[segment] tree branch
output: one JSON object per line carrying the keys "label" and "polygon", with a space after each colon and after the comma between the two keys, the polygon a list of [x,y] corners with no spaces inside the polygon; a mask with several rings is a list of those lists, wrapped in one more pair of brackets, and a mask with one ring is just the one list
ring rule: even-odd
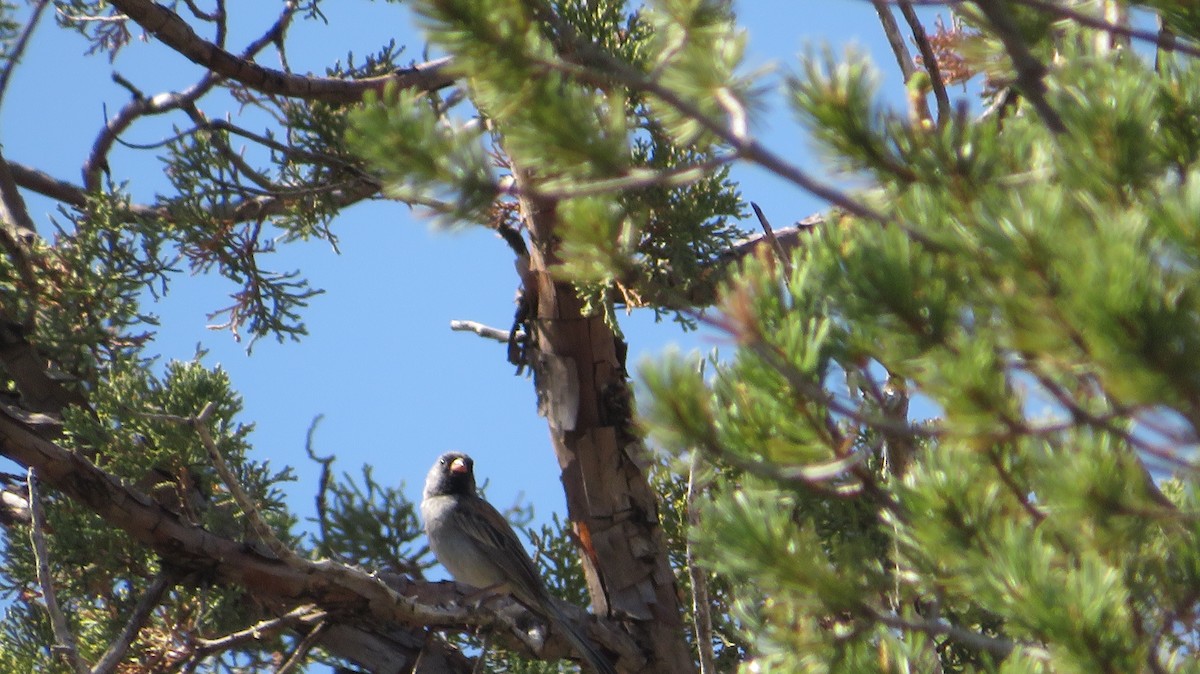
{"label": "tree branch", "polygon": [[112,674],[125,656],[141,629],[146,623],[162,598],[175,582],[175,577],[173,573],[163,570],[158,573],[151,584],[145,591],[136,605],[124,629],[105,654],[92,670],[91,674]]}
{"label": "tree branch", "polygon": [[8,169],[8,165],[0,152],[0,244],[18,271],[26,294],[28,307],[20,323],[25,330],[32,330],[34,326],[39,290],[39,286],[33,264],[33,245],[38,239],[35,224],[30,216],[13,175]]}
{"label": "tree branch", "polygon": [[912,57],[904,40],[894,16],[891,12],[887,0],[871,0],[879,17],[885,36],[894,53],[904,81],[908,82],[916,70]]}
{"label": "tree branch", "polygon": [[21,33],[11,49],[11,53],[7,55],[7,62],[0,74],[0,102],[1,104],[7,91],[7,87],[13,72],[20,61],[30,38],[39,22],[44,9],[50,4],[48,0],[37,0],[36,4],[29,19],[26,23]]}
{"label": "tree branch", "polygon": [[427,91],[443,88],[453,83],[454,77],[448,73],[450,58],[433,60],[387,75],[357,80],[348,80],[337,78],[300,76],[261,66],[252,61],[241,58],[202,38],[177,14],[150,0],[111,0],[112,5],[166,45],[190,60],[220,76],[236,81],[260,93],[331,103],[358,103],[366,91],[382,92],[389,83],[401,88],[412,88]]}
{"label": "tree branch", "polygon": [[59,605],[50,568],[49,552],[45,537],[45,517],[37,485],[38,481],[36,469],[30,466],[27,473],[27,480],[31,517],[30,536],[35,558],[37,577],[42,593],[42,597],[50,618],[56,642],[51,651],[61,655],[78,674],[89,674],[89,668],[79,655],[75,638]]}
{"label": "tree branch", "polygon": [[[449,328],[453,331],[461,331],[472,332],[482,337],[507,344],[514,338],[514,333],[512,332],[489,326],[474,321],[462,320],[452,320]],[[519,337],[524,335],[522,331],[516,331],[515,336]]]}
{"label": "tree branch", "polygon": [[[96,467],[81,453],[68,450],[40,436],[0,406],[0,455],[36,470],[42,482],[57,489],[139,543],[170,557],[181,571],[199,570],[206,579],[238,587],[267,606],[284,612],[300,604],[316,604],[339,618],[322,637],[321,646],[370,670],[389,672],[406,671],[425,648],[425,657],[463,663],[443,641],[427,638],[425,632],[430,626],[462,631],[483,627],[498,627],[506,645],[545,658],[568,654],[570,648],[561,634],[544,642],[521,627],[530,624],[528,613],[513,602],[500,602],[503,611],[465,605],[462,600],[469,592],[452,583],[423,583],[396,574],[372,573],[327,560],[312,561],[297,557],[293,565],[261,554],[242,542],[224,538],[191,523]],[[636,650],[624,633],[600,620],[591,631],[601,630],[605,644],[616,644],[631,652]],[[589,620],[581,608],[563,606],[565,612],[575,621]]]}
{"label": "tree branch", "polygon": [[[134,99],[107,122],[95,141],[83,169],[84,183],[88,191],[98,190],[100,186],[100,172],[106,168],[108,154],[118,137],[140,117],[161,114],[174,110],[194,106],[195,102],[211,90],[222,79],[214,72],[208,69],[197,83],[183,92],[164,94],[148,98],[133,89]],[[286,3],[278,19],[269,29],[246,48],[240,58],[249,62],[264,47],[282,36],[295,11],[295,3]],[[224,11],[220,10],[214,18],[218,25],[218,40],[223,44],[225,31]],[[114,74],[114,80],[121,82],[118,75]]]}

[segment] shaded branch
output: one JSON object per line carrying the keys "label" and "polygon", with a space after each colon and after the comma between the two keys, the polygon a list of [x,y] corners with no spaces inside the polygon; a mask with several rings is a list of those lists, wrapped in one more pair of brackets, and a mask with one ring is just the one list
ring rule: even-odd
{"label": "shaded branch", "polygon": [[21,318],[21,325],[26,330],[32,330],[34,326],[39,286],[33,264],[33,246],[38,239],[35,226],[7,163],[0,153],[0,246],[9,257],[13,265],[17,269],[28,300],[26,315]]}
{"label": "shaded branch", "polygon": [[177,14],[150,0],[112,0],[111,4],[163,43],[188,59],[220,76],[240,83],[260,93],[331,103],[358,103],[366,91],[381,93],[386,85],[429,91],[447,87],[455,80],[449,73],[450,58],[433,60],[387,75],[357,80],[296,75],[265,67],[246,59],[241,58],[202,38]]}
{"label": "shaded branch", "polygon": [[905,82],[909,81],[916,70],[911,55],[900,31],[899,26],[890,10],[888,0],[871,0],[879,17],[885,36],[893,51]]}
{"label": "shaded branch", "polygon": [[197,640],[197,649],[195,655],[202,656],[231,649],[243,644],[261,640],[266,635],[303,626],[317,625],[327,617],[326,612],[311,604],[304,604],[280,616],[261,621],[245,629],[218,638],[210,639],[201,638]]}
{"label": "shaded branch", "polygon": [[[706,572],[698,564],[692,539],[689,535],[685,543],[685,556],[692,592],[692,606],[694,618],[695,634],[701,674],[717,674],[712,650],[713,635],[710,599]],[[687,487],[685,498],[688,525],[693,531],[702,525],[696,503],[699,493],[708,489],[707,481],[697,474],[700,464],[700,452],[693,452],[689,470]]]}
{"label": "shaded branch", "polygon": [[1048,129],[1056,134],[1066,132],[1066,126],[1046,98],[1046,86],[1044,80],[1048,69],[1035,57],[1026,44],[1010,14],[1003,4],[994,0],[979,0],[976,4],[985,16],[1008,53],[1016,72],[1015,84],[1030,102]]}

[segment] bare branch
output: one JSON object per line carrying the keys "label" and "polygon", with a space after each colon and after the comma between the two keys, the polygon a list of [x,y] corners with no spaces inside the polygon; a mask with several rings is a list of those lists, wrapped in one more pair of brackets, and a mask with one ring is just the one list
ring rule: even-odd
{"label": "bare branch", "polygon": [[45,517],[38,488],[38,481],[36,469],[30,466],[27,473],[27,485],[29,496],[31,519],[30,536],[36,562],[36,574],[41,588],[43,601],[50,617],[56,643],[51,650],[67,660],[77,674],[89,674],[89,668],[79,655],[75,638],[59,605],[50,568],[49,552],[45,537]]}
{"label": "bare branch", "polygon": [[894,16],[891,12],[887,0],[871,0],[879,17],[885,36],[893,51],[905,82],[909,80],[916,71],[911,54],[904,40]]}
{"label": "bare branch", "polygon": [[[697,649],[700,662],[700,674],[716,674],[717,670],[715,664],[712,651],[713,636],[707,576],[697,563],[692,539],[689,535],[685,544],[686,563],[692,590],[692,601]],[[697,475],[700,464],[700,452],[693,452],[689,471],[687,488],[685,498],[689,528],[696,530],[700,525],[699,513],[695,506],[698,494],[706,491],[707,485],[703,483],[702,477]]]}
{"label": "bare branch", "polygon": [[452,320],[449,328],[453,331],[463,331],[472,332],[482,337],[507,344],[515,335],[518,339],[524,336],[523,331],[519,331],[512,332],[489,326],[474,321],[462,320]]}
{"label": "bare branch", "polygon": [[902,14],[909,25],[915,42],[922,55],[923,65],[930,79],[938,109],[938,126],[944,125],[949,121],[952,111],[948,96],[938,63],[937,58],[928,39],[923,26],[911,3],[906,0],[901,0],[898,4]]}
{"label": "bare branch", "polygon": [[44,9],[50,4],[48,0],[37,0],[30,17],[12,48],[12,52],[8,57],[7,62],[0,74],[0,105],[3,100],[12,74],[21,59],[30,38],[40,20]]}
{"label": "bare branch", "polygon": [[[83,180],[88,192],[100,189],[100,173],[106,169],[107,156],[117,138],[140,117],[156,115],[191,106],[222,80],[217,74],[208,69],[197,83],[182,92],[159,95],[147,98],[128,82],[123,83],[133,94],[133,100],[121,109],[105,126],[97,137],[83,168]],[[262,49],[283,33],[295,10],[295,3],[287,3],[279,18],[266,32],[247,47],[239,59],[248,62]],[[217,12],[218,41],[224,43],[224,10]],[[124,80],[115,74],[113,79],[120,83]]]}
{"label": "bare branch", "polygon": [[205,655],[230,649],[239,645],[261,639],[265,635],[284,630],[302,626],[318,624],[326,618],[326,612],[311,604],[304,604],[280,616],[262,621],[245,629],[214,639],[198,639],[197,644],[197,655]]}
{"label": "bare branch", "polygon": [[1046,0],[1011,0],[1015,3],[1042,10],[1060,17],[1072,20],[1082,25],[1110,32],[1112,34],[1140,40],[1152,44],[1165,51],[1176,52],[1200,58],[1200,48],[1185,41],[1176,40],[1173,35],[1138,29],[1130,26],[1111,22],[1099,17],[1075,10],[1068,6]]}
{"label": "bare branch", "polygon": [[162,598],[175,582],[174,574],[165,570],[159,572],[139,600],[122,632],[92,670],[91,674],[112,674],[121,662],[136,638],[141,629],[146,623]]}
{"label": "bare branch", "polygon": [[162,414],[150,414],[146,417],[187,424],[195,430],[207,452],[218,474],[247,519],[252,530],[275,556],[293,566],[300,560],[295,552],[281,541],[262,516],[257,506],[230,469],[220,452],[208,427],[208,423],[217,408],[211,400],[203,408],[200,413],[192,417],[180,417]]}
{"label": "bare branch", "polygon": [[319,639],[328,627],[327,623],[323,621],[317,624],[303,639],[296,647],[286,661],[276,670],[276,674],[288,674],[301,665],[309,652],[317,644]]}
{"label": "bare branch", "polygon": [[783,266],[787,274],[787,278],[791,279],[793,271],[790,256],[776,236],[767,218],[757,203],[752,201],[751,205],[759,221],[767,240],[771,245],[775,252],[779,261]]}
{"label": "bare branch", "polygon": [[887,611],[865,607],[872,617],[887,626],[896,629],[922,632],[931,636],[944,635],[964,645],[1005,657],[1011,653],[1016,646],[1012,641],[990,637],[943,621],[908,619]]}
{"label": "bare branch", "polygon": [[454,82],[448,71],[449,58],[433,60],[388,75],[358,80],[348,80],[337,78],[299,76],[261,66],[251,61],[238,57],[216,45],[199,37],[183,19],[168,9],[150,0],[112,0],[111,4],[165,44],[193,62],[210,70],[221,77],[231,79],[261,93],[334,103],[357,103],[367,91],[381,92],[389,83],[401,88],[412,88],[427,91],[443,88]]}

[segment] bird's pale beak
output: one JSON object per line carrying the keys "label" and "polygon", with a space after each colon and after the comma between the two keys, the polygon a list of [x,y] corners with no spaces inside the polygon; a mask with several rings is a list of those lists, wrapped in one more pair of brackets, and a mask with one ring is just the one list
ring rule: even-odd
{"label": "bird's pale beak", "polygon": [[451,463],[449,469],[451,473],[460,474],[468,472],[468,464],[461,458],[455,458]]}

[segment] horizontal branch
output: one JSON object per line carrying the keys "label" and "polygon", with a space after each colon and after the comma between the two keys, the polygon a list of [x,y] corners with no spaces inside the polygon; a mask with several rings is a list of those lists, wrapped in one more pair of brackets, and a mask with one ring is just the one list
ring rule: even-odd
{"label": "horizontal branch", "polygon": [[449,72],[450,58],[443,58],[427,62],[387,75],[356,80],[297,75],[265,67],[237,56],[215,44],[202,38],[178,15],[165,7],[150,0],[111,0],[111,5],[134,21],[164,44],[200,66],[261,93],[329,103],[352,103],[360,101],[366,91],[382,92],[387,85],[429,91],[448,87],[455,79]]}
{"label": "horizontal branch", "polygon": [[[34,168],[11,161],[7,163],[17,185],[60,202],[82,209],[86,207],[89,193],[81,186],[56,178]],[[286,213],[291,206],[291,195],[269,195],[240,199],[210,210],[209,217],[233,223],[245,222]],[[345,207],[376,195],[380,190],[380,184],[368,177],[361,177],[348,183],[346,187],[330,190],[335,207]],[[162,219],[171,221],[175,219],[170,202],[162,205],[131,204],[125,207],[123,215],[127,219]]]}
{"label": "horizontal branch", "polygon": [[[204,576],[241,589],[257,600],[283,613],[303,604],[313,604],[330,612],[330,628],[321,642],[324,647],[373,671],[407,671],[418,655],[438,657],[453,662],[448,645],[425,637],[425,629],[432,627],[463,631],[481,627],[500,627],[506,645],[547,658],[564,656],[571,651],[561,634],[542,643],[519,628],[528,618],[515,603],[504,604],[517,613],[467,606],[463,599],[469,592],[450,582],[429,583],[394,574],[373,573],[328,560],[313,561],[299,557],[286,561],[264,555],[242,541],[225,538],[190,523],[91,463],[87,458],[37,435],[9,411],[0,407],[0,455],[36,470],[41,481],[87,508],[140,543],[163,555],[175,569],[202,571]],[[600,641],[634,652],[634,646],[618,631],[601,622],[590,625],[604,637]],[[337,649],[338,644],[388,643],[386,652],[372,653]],[[564,605],[565,612],[574,620],[586,620],[584,610]],[[376,663],[362,661],[368,656],[379,659]]]}

